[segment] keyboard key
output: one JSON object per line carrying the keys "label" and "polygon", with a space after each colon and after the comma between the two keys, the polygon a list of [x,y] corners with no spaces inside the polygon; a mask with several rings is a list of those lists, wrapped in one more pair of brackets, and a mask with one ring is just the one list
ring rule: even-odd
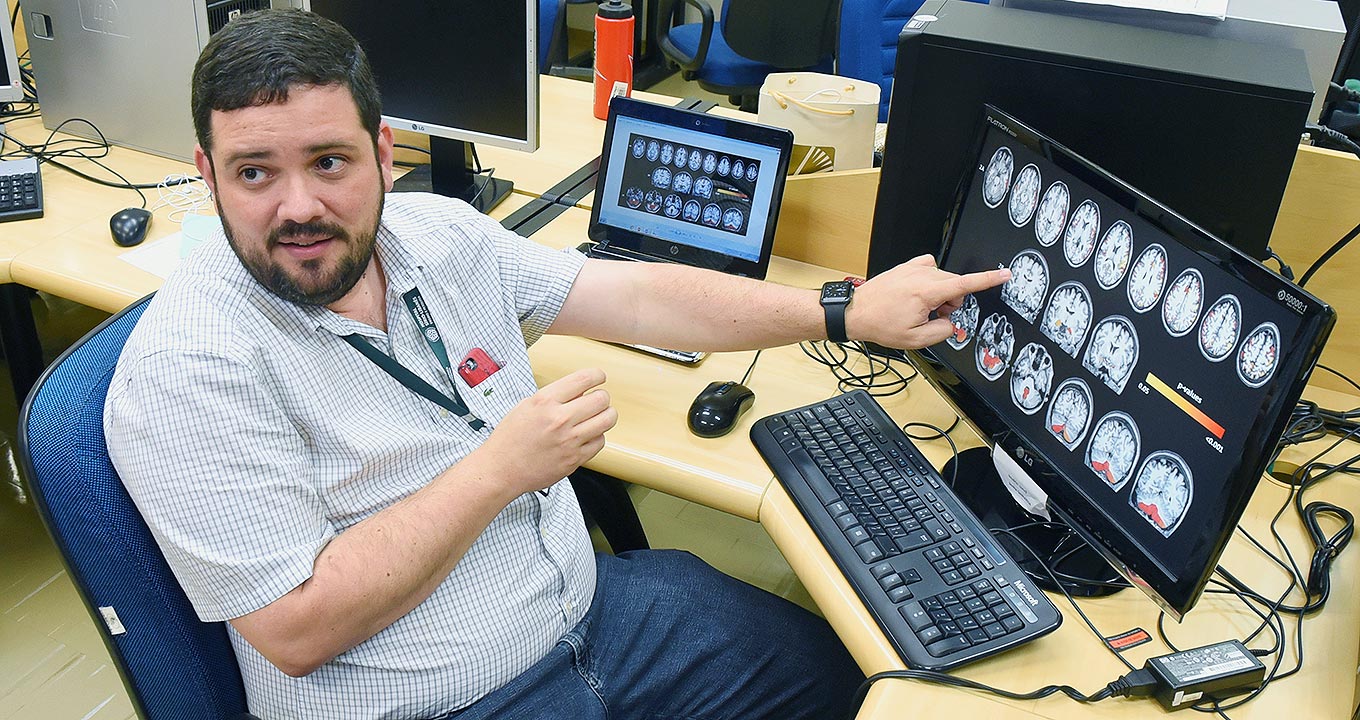
{"label": "keyboard key", "polygon": [[870,540],[870,534],[860,525],[856,524],[844,529],[844,534],[851,544],[857,546]]}
{"label": "keyboard key", "polygon": [[897,587],[906,585],[904,580],[898,573],[893,573],[878,579],[881,587],[886,591],[889,591]]}
{"label": "keyboard key", "polygon": [[982,610],[974,613],[973,615],[978,621],[980,623],[984,625],[997,621],[997,616],[990,610]]}
{"label": "keyboard key", "polygon": [[983,631],[987,633],[988,637],[994,639],[1004,636],[1008,632],[1001,623],[993,622],[983,626]]}
{"label": "keyboard key", "polygon": [[1001,623],[1006,630],[1010,632],[1020,631],[1024,626],[1023,622],[1017,617],[1012,615],[1002,619]]}
{"label": "keyboard key", "polygon": [[875,563],[883,559],[886,555],[872,542],[865,542],[854,547],[862,561],[866,564],[870,564]]}
{"label": "keyboard key", "polygon": [[936,657],[942,657],[949,654],[968,647],[972,644],[965,636],[961,635],[950,637],[946,637],[931,644],[926,646],[927,652]]}
{"label": "keyboard key", "polygon": [[941,578],[948,584],[953,585],[963,581],[962,575],[956,571],[951,570],[947,572],[941,573]]}
{"label": "keyboard key", "polygon": [[914,596],[910,589],[904,585],[888,591],[887,595],[889,600],[894,603],[900,603],[912,599]]}
{"label": "keyboard key", "polygon": [[970,616],[959,618],[955,621],[959,624],[960,629],[967,633],[981,628],[980,624]]}
{"label": "keyboard key", "polygon": [[986,632],[980,629],[966,631],[966,636],[973,644],[980,644],[989,641],[990,639]]}
{"label": "keyboard key", "polygon": [[876,579],[880,579],[896,572],[892,565],[886,561],[873,566],[870,571]]}
{"label": "keyboard key", "polygon": [[943,633],[936,627],[932,625],[917,631],[917,639],[924,645],[928,645],[943,638]]}

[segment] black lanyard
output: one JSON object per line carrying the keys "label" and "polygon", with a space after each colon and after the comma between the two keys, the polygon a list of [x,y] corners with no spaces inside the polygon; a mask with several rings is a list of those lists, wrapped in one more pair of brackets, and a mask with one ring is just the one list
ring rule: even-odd
{"label": "black lanyard", "polygon": [[345,341],[407,388],[459,417],[474,431],[481,431],[487,424],[472,413],[458,394],[456,380],[446,347],[419,290],[414,288],[402,296],[408,310],[420,333],[443,368],[450,381],[453,392],[453,398],[447,396],[357,334],[343,336]]}

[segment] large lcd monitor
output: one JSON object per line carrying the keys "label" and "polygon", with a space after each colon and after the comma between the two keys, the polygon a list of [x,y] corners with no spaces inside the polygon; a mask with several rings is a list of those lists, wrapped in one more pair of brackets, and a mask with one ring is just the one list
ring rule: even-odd
{"label": "large lcd monitor", "polygon": [[492,3],[462,0],[309,0],[309,9],[342,25],[361,43],[373,67],[382,96],[384,117],[392,126],[430,135],[431,162],[398,180],[397,190],[424,190],[459,197],[486,211],[511,191],[509,180],[476,174],[471,143],[482,143],[526,151],[538,148],[537,6],[534,0],[498,0]]}
{"label": "large lcd monitor", "polygon": [[0,103],[8,103],[23,102],[25,95],[18,60],[18,54],[12,29],[8,24],[0,23],[5,26],[0,29]]}
{"label": "large lcd monitor", "polygon": [[956,331],[945,343],[911,354],[912,360],[991,445],[1009,455],[1047,497],[1048,509],[1066,522],[1113,566],[1178,619],[1194,605],[1257,484],[1335,320],[1330,307],[1134,188],[1009,115],[987,105],[951,214],[939,265],[956,273],[1008,266],[1014,277],[1001,287],[971,296],[950,316]]}

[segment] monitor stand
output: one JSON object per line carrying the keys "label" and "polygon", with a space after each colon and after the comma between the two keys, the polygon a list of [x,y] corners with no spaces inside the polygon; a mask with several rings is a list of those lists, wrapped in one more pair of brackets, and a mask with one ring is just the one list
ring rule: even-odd
{"label": "monitor stand", "polygon": [[480,212],[487,213],[509,195],[514,185],[510,180],[491,177],[474,172],[473,143],[430,136],[430,164],[418,166],[394,182],[393,192],[431,192],[464,200]]}
{"label": "monitor stand", "polygon": [[[1041,556],[1048,567],[1072,577],[1060,577],[1068,592],[1074,596],[1088,597],[1112,594],[1120,589],[1105,583],[1120,584],[1123,580],[1101,555],[1059,520],[1049,524],[1014,531],[1033,551]],[[941,470],[941,476],[947,483],[953,475],[952,465],[958,463],[957,483],[954,490],[959,499],[970,508],[986,528],[1014,528],[1032,523],[1043,522],[1043,518],[1029,514],[1014,501],[996,471],[989,448],[978,447],[962,451]],[[1005,534],[992,536],[1039,586],[1054,592],[1062,592],[1029,552]],[[1083,582],[1079,579],[1091,579],[1098,582]]]}

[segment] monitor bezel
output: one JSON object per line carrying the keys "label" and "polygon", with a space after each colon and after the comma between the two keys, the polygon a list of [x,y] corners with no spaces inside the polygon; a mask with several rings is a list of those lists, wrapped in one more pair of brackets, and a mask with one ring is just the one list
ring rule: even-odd
{"label": "monitor bezel", "polygon": [[25,98],[23,83],[18,59],[19,55],[12,28],[8,24],[0,23],[5,26],[0,31],[0,41],[3,45],[0,49],[10,81],[10,85],[0,85],[0,102],[7,103],[23,102]]}
{"label": "monitor bezel", "polygon": [[[588,233],[589,240],[599,243],[607,242],[609,246],[660,257],[668,257],[678,262],[764,280],[770,261],[794,137],[790,130],[708,113],[697,112],[620,96],[612,99],[606,127]],[[600,222],[600,215],[605,203],[602,191],[607,176],[617,119],[622,116],[677,127],[683,127],[775,148],[779,151],[776,180],[772,187],[771,208],[758,258],[752,261],[651,237]]]}
{"label": "monitor bezel", "polygon": [[[1335,312],[1320,300],[1270,271],[1266,267],[1065,147],[988,103],[983,110],[969,157],[977,157],[993,125],[1181,243],[1196,254],[1253,287],[1277,285],[1304,303],[1300,336],[1315,338],[1282,357],[1273,396],[1265,401],[1245,443],[1247,450],[1228,474],[1234,486],[1229,489],[1224,510],[1227,521],[1210,549],[1209,561],[1198,575],[1172,579],[1155,559],[1137,552],[1137,543],[1127,536],[1072,484],[1063,479],[1043,449],[1023,440],[982,397],[964,390],[964,383],[929,348],[905,351],[912,362],[989,446],[998,446],[1019,463],[1049,496],[1048,506],[1109,561],[1114,568],[1178,620],[1196,604],[1271,457],[1271,451],[1289,421],[1289,411],[1300,397],[1334,322]],[[971,163],[959,182],[937,261],[945,265],[975,171]]]}

